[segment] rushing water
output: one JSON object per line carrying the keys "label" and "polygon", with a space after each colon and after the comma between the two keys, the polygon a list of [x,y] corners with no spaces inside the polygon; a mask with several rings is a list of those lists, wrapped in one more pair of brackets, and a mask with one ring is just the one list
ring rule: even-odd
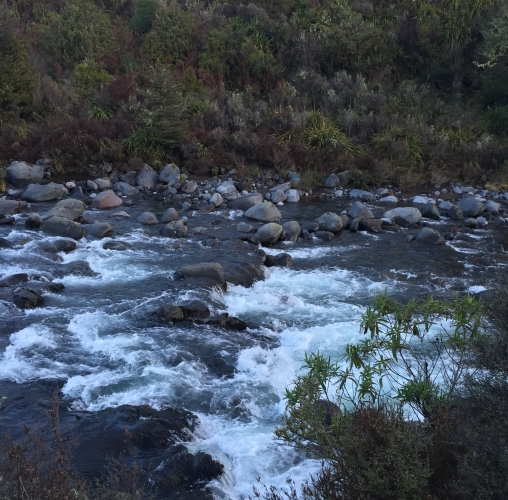
{"label": "rushing water", "polygon": [[[345,345],[359,338],[359,324],[362,311],[374,293],[387,289],[394,296],[422,295],[434,291],[450,296],[457,290],[481,291],[495,271],[495,265],[505,265],[501,258],[490,256],[493,266],[475,260],[481,250],[445,247],[419,252],[407,246],[404,235],[389,235],[405,244],[385,246],[383,237],[364,234],[345,236],[341,244],[318,242],[281,246],[293,256],[294,266],[288,269],[274,268],[265,270],[265,279],[248,288],[230,285],[226,294],[185,287],[185,282],[174,280],[175,270],[184,263],[234,258],[236,246],[213,250],[190,238],[179,251],[172,248],[169,240],[134,228],[134,222],[118,224],[121,240],[132,242],[132,249],[122,252],[102,249],[105,240],[78,241],[78,248],[69,254],[50,254],[44,251],[54,238],[23,230],[22,224],[0,229],[0,234],[17,246],[0,251],[0,278],[21,271],[65,284],[63,293],[46,294],[43,308],[22,312],[0,301],[0,378],[21,384],[40,379],[58,379],[63,381],[62,395],[75,409],[95,411],[124,404],[183,407],[197,414],[201,422],[189,447],[190,451],[204,450],[225,464],[226,475],[210,484],[217,498],[236,499],[248,497],[258,476],[266,484],[283,485],[289,474],[298,484],[320,465],[273,441],[273,430],[284,408],[284,391],[299,372],[305,352],[318,350],[336,359],[341,357]],[[208,326],[185,326],[161,324],[152,313],[162,304],[184,304],[196,299],[204,300],[216,312],[227,312],[248,322],[247,332],[231,332]],[[220,215],[198,216],[193,226],[223,218],[221,223],[233,226],[236,222]],[[480,242],[494,238],[492,231],[477,232]]]}

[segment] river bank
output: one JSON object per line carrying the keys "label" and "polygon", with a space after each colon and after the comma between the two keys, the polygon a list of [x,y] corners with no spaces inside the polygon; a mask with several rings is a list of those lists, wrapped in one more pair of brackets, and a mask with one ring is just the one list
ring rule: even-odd
{"label": "river bank", "polygon": [[[267,484],[283,484],[287,474],[302,481],[319,465],[273,442],[272,431],[284,406],[283,393],[298,371],[305,351],[318,350],[339,358],[344,345],[358,334],[359,316],[374,292],[386,289],[397,298],[434,294],[444,298],[465,292],[479,292],[495,285],[500,266],[506,266],[504,247],[508,238],[504,218],[506,205],[503,194],[443,186],[416,200],[383,186],[378,193],[355,192],[337,185],[306,197],[284,179],[265,181],[266,187],[239,185],[229,178],[193,181],[179,177],[175,184],[157,182],[150,189],[138,184],[139,172],[129,181],[99,177],[61,186],[70,193],[65,199],[23,203],[24,185],[0,202],[0,207],[10,207],[0,226],[1,249],[2,311],[0,345],[2,356],[0,374],[5,397],[0,428],[15,431],[17,422],[42,423],[41,409],[47,408],[54,389],[58,389],[63,401],[61,416],[65,429],[72,429],[83,444],[76,452],[76,470],[95,478],[107,455],[121,452],[125,426],[135,436],[135,455],[147,470],[144,480],[159,484],[159,498],[203,498],[243,498],[251,492],[257,475]],[[207,306],[212,317],[226,314],[246,324],[242,332],[213,322],[167,321],[157,313],[164,305],[194,307]],[[236,204],[266,199],[266,193],[297,191],[299,202],[276,201],[274,221],[250,219]],[[215,262],[223,268],[226,286],[218,278],[186,276],[182,268]],[[62,216],[64,208],[74,229],[84,231],[78,239],[59,234],[46,221]],[[478,214],[455,219],[448,217],[451,207],[469,199],[484,206]],[[93,208],[93,201],[110,190],[122,203],[110,208]],[[15,300],[31,299],[20,288],[43,298],[38,307],[18,308]],[[424,228],[440,233],[435,245],[417,239]],[[269,237],[277,239],[260,247],[264,226],[273,224]],[[118,190],[130,187],[139,192],[127,195]],[[217,205],[211,200],[217,193],[224,199]],[[467,218],[477,220],[476,228],[466,225]],[[398,202],[380,201],[388,196],[396,196]],[[403,208],[390,219],[385,213]],[[98,454],[99,443],[110,443]],[[284,253],[290,258],[270,259]]]}

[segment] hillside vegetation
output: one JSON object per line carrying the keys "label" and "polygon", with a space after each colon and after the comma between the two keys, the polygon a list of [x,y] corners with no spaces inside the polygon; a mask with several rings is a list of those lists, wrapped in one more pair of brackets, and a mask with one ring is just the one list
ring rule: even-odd
{"label": "hillside vegetation", "polygon": [[310,185],[332,171],[348,169],[356,173],[356,183],[393,182],[400,185],[461,179],[503,182],[508,175],[508,68],[508,2],[504,0],[296,0],[267,1],[131,0],[0,0],[0,163],[49,157],[60,171],[77,172],[91,163],[111,163],[120,167],[176,161],[190,173],[208,175],[235,168],[241,174],[298,170]]}

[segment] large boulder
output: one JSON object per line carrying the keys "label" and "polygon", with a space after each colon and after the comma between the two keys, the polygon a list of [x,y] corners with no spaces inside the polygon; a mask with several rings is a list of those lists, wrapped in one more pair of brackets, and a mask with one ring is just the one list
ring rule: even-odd
{"label": "large boulder", "polygon": [[118,182],[113,185],[113,189],[114,191],[126,196],[133,196],[139,193],[139,189],[125,182]]}
{"label": "large boulder", "polygon": [[286,241],[288,241],[297,242],[299,238],[301,232],[301,228],[299,223],[296,221],[289,221],[291,222],[286,222],[282,227],[286,234]]}
{"label": "large boulder", "polygon": [[457,204],[458,206],[466,217],[475,217],[481,214],[485,209],[484,204],[479,200],[475,198],[466,198],[458,201]]}
{"label": "large boulder", "polygon": [[174,164],[168,164],[163,168],[159,174],[159,181],[164,184],[166,184],[171,187],[178,183],[180,180],[180,171],[178,167]]}
{"label": "large boulder", "polygon": [[75,199],[66,199],[60,201],[51,209],[43,215],[43,219],[47,219],[51,217],[56,216],[62,217],[72,221],[76,220],[86,211],[87,207],[82,201]]}
{"label": "large boulder", "polygon": [[348,215],[354,219],[370,219],[374,218],[372,211],[365,205],[361,201],[356,201],[351,207],[349,211],[348,210]]}
{"label": "large boulder", "polygon": [[273,203],[277,203],[286,201],[287,197],[284,191],[280,190],[277,190],[272,193],[271,198],[270,198]]}
{"label": "large boulder", "polygon": [[111,187],[111,180],[108,178],[99,178],[94,181],[97,186],[100,190],[110,189]]}
{"label": "large boulder", "polygon": [[180,187],[181,192],[188,194],[192,194],[198,187],[198,185],[196,181],[187,181]]}
{"label": "large boulder", "polygon": [[251,208],[263,202],[263,196],[257,193],[253,193],[233,200],[229,202],[229,205],[232,209],[246,211]]}
{"label": "large boulder", "polygon": [[422,214],[417,208],[413,207],[399,207],[388,211],[384,213],[383,217],[392,220],[400,225],[417,224],[422,218]]}
{"label": "large boulder", "polygon": [[24,187],[31,183],[39,182],[43,179],[44,173],[44,168],[39,165],[31,165],[25,162],[14,161],[6,169],[8,181],[15,187]]}
{"label": "large boulder", "polygon": [[300,195],[298,190],[296,189],[290,189],[286,191],[287,200],[285,200],[289,203],[295,203],[299,201],[300,199]]}
{"label": "large boulder", "polygon": [[164,213],[161,219],[161,222],[165,224],[169,222],[173,222],[178,220],[179,219],[179,215],[175,208],[168,208]]}
{"label": "large boulder", "polygon": [[485,204],[485,209],[486,211],[495,215],[499,213],[501,206],[500,204],[492,200],[488,200]]}
{"label": "large boulder", "polygon": [[153,225],[158,223],[158,221],[155,215],[151,212],[145,212],[139,216],[136,220],[140,223],[144,225]]}
{"label": "large boulder", "polygon": [[456,205],[451,205],[451,207],[447,210],[447,214],[450,219],[455,220],[462,220],[463,218],[463,213],[461,209],[461,208]]}
{"label": "large boulder", "polygon": [[324,183],[324,187],[332,189],[339,186],[340,184],[340,180],[338,176],[333,173],[331,174],[325,178]]}
{"label": "large boulder", "polygon": [[222,197],[219,193],[214,193],[209,200],[211,204],[213,204],[214,207],[217,207],[221,205],[224,201]]}
{"label": "large boulder", "polygon": [[81,239],[85,234],[83,227],[79,223],[71,221],[63,217],[54,216],[44,221],[41,225],[41,229],[45,232],[52,235],[58,236],[67,237],[77,240]]}
{"label": "large boulder", "polygon": [[115,194],[112,190],[107,190],[100,193],[94,198],[92,199],[91,204],[91,208],[102,209],[107,209],[116,207],[122,205],[122,199]]}
{"label": "large boulder", "polygon": [[26,206],[26,202],[21,202],[14,200],[12,200],[0,199],[0,216],[1,216],[14,213],[18,213],[23,206]]}
{"label": "large boulder", "polygon": [[188,231],[188,229],[183,220],[177,220],[179,221],[169,222],[160,230],[160,234],[165,237],[178,238],[186,238]]}
{"label": "large boulder", "polygon": [[272,222],[277,221],[282,219],[282,215],[275,205],[271,202],[265,201],[254,206],[247,210],[244,214],[244,216],[250,219],[265,222]]}
{"label": "large boulder", "polygon": [[443,235],[436,230],[426,227],[420,231],[416,237],[416,241],[424,244],[431,245],[436,245],[443,244],[445,241]]}
{"label": "large boulder", "polygon": [[440,220],[440,212],[438,207],[433,203],[427,203],[421,208],[421,212],[423,217],[428,218],[435,220]]}
{"label": "large boulder", "polygon": [[224,195],[231,194],[237,192],[237,190],[233,181],[225,181],[218,186],[216,190],[219,194]]}
{"label": "large boulder", "polygon": [[359,229],[373,233],[377,233],[381,232],[382,228],[382,220],[380,219],[360,219],[359,222]]}
{"label": "large boulder", "polygon": [[25,227],[30,230],[38,229],[42,223],[42,217],[38,214],[34,213],[29,215],[25,221]]}
{"label": "large boulder", "polygon": [[317,219],[317,222],[319,225],[320,230],[325,231],[336,233],[341,231],[343,229],[344,225],[342,217],[332,212],[327,212]]}
{"label": "large boulder", "polygon": [[111,225],[107,223],[96,223],[92,224],[88,224],[83,226],[85,233],[86,237],[100,238],[112,236],[114,231]]}
{"label": "large boulder", "polygon": [[373,193],[371,192],[366,191],[358,189],[352,189],[350,192],[350,196],[353,198],[359,198],[363,201],[373,201],[375,197]]}
{"label": "large boulder", "polygon": [[51,201],[61,197],[67,196],[68,192],[64,185],[55,183],[44,184],[46,185],[38,184],[29,184],[25,191],[21,194],[21,198],[29,202],[36,202]]}
{"label": "large boulder", "polygon": [[226,275],[222,266],[216,262],[210,262],[208,263],[202,263],[183,266],[180,270],[180,274],[187,278],[204,279],[219,284],[224,289],[226,289]]}
{"label": "large boulder", "polygon": [[145,164],[140,169],[136,177],[136,184],[141,187],[152,190],[157,184],[159,179],[159,175],[149,165]]}
{"label": "large boulder", "polygon": [[276,243],[282,233],[283,229],[281,225],[272,222],[264,225],[258,230],[255,236],[262,244],[266,245],[270,245]]}

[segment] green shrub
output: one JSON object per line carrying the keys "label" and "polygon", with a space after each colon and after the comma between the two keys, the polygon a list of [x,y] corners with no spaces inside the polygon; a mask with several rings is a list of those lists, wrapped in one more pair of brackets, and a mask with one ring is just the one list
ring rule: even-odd
{"label": "green shrub", "polygon": [[501,106],[499,107],[495,107],[490,109],[485,112],[485,119],[487,123],[487,127],[492,134],[508,134],[508,106]]}
{"label": "green shrub", "polygon": [[113,33],[113,28],[110,18],[104,11],[88,0],[70,0],[61,13],[60,18],[45,29],[46,37],[46,47],[54,62],[60,65],[63,69],[72,70],[78,64],[86,60],[97,61],[106,54],[115,51],[118,46]]}
{"label": "green shrub", "polygon": [[135,0],[134,7],[134,14],[131,20],[131,26],[133,30],[139,33],[144,34],[149,32],[156,17],[157,12],[161,9],[162,6],[160,0]]}

